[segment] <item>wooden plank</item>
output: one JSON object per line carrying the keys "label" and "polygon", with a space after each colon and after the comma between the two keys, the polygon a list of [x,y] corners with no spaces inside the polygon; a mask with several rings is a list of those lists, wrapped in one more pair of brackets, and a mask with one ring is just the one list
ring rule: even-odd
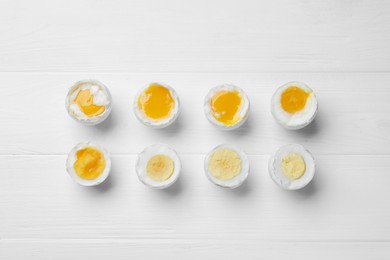
{"label": "wooden plank", "polygon": [[[390,224],[388,163],[390,156],[389,82],[390,78],[390,2],[380,0],[342,1],[291,1],[225,0],[205,1],[147,0],[85,1],[7,0],[0,2],[0,153],[0,259],[170,259],[225,259],[230,258],[257,259],[390,259]],[[321,111],[313,125],[301,132],[285,131],[274,122],[269,112],[270,98],[276,87],[292,79],[307,82],[317,92]],[[131,110],[132,101],[138,88],[150,81],[161,81],[171,84],[179,93],[184,107],[178,121],[172,128],[159,131],[149,130],[136,121]],[[105,124],[95,127],[80,127],[65,114],[64,101],[67,89],[73,82],[85,78],[96,78],[109,86],[114,98],[114,112]],[[246,90],[252,102],[252,112],[247,125],[232,134],[218,131],[205,120],[202,106],[203,98],[209,88],[225,82],[238,85]],[[282,144],[298,142],[308,147],[314,154],[318,168],[316,178],[306,189],[296,192],[284,192],[273,183],[267,173],[268,156]],[[165,191],[150,190],[139,182],[134,171],[135,155],[146,146],[156,142],[165,142],[177,150],[182,158],[183,174],[176,185]],[[203,155],[219,143],[234,143],[250,154],[251,172],[248,182],[236,190],[222,190],[210,184],[203,174]],[[72,182],[65,170],[66,155],[76,142],[93,139],[112,152],[113,169],[111,177],[101,187],[89,188],[81,187]]]}
{"label": "wooden plank", "polygon": [[241,187],[235,190],[224,190],[214,186],[205,178],[203,170],[203,155],[181,155],[183,171],[178,183],[169,190],[151,190],[139,182],[134,171],[135,155],[118,155],[112,157],[113,171],[106,183],[99,187],[91,188],[82,187],[72,182],[65,170],[65,156],[0,156],[0,236],[2,240],[23,239],[125,239],[133,241],[158,239],[183,241],[190,240],[246,241],[327,242],[349,241],[362,242],[390,242],[390,210],[387,206],[390,176],[388,172],[388,163],[390,156],[336,156],[324,155],[316,157],[318,171],[312,183],[302,191],[294,192],[283,191],[269,178],[267,170],[268,156],[250,156],[251,172],[248,181]]}
{"label": "wooden plank", "polygon": [[[390,73],[369,74],[263,73],[230,74],[198,73],[73,73],[1,73],[2,86],[0,92],[5,98],[0,105],[0,154],[67,154],[76,143],[85,140],[92,140],[102,144],[114,154],[136,154],[148,145],[157,142],[165,142],[184,154],[204,154],[214,146],[223,143],[235,143],[251,154],[270,154],[286,143],[299,142],[306,146],[316,154],[390,154],[390,119],[388,115],[390,107],[386,82],[390,81]],[[277,87],[291,80],[300,80],[308,83],[316,91],[319,101],[319,115],[312,125],[301,131],[287,131],[275,123],[270,113],[270,98]],[[111,117],[102,125],[94,127],[80,126],[67,115],[64,106],[64,101],[68,87],[78,80],[89,77],[97,78],[109,86],[113,96],[114,107]],[[149,81],[160,81],[169,83],[177,90],[182,102],[182,112],[177,122],[171,128],[160,130],[150,130],[136,120],[132,111],[132,103],[138,89]],[[237,131],[227,133],[219,131],[209,124],[203,113],[203,105],[204,97],[210,88],[224,82],[234,83],[245,89],[251,100],[251,113],[247,124]]]}
{"label": "wooden plank", "polygon": [[127,259],[131,258],[142,259],[198,259],[202,258],[207,259],[257,259],[261,258],[272,259],[276,259],[287,258],[292,260],[311,259],[325,260],[332,259],[358,259],[388,260],[390,253],[390,247],[389,243],[321,243],[285,243],[265,241],[227,241],[213,240],[209,241],[199,240],[194,241],[166,240],[157,241],[153,240],[141,241],[83,240],[73,240],[55,241],[0,241],[0,257],[6,259],[51,259],[66,260],[74,258],[79,259],[92,259],[96,260],[103,259]]}
{"label": "wooden plank", "polygon": [[0,28],[1,32],[0,51],[0,71],[141,71],[145,72],[156,71],[216,72],[325,71],[389,71],[390,59],[390,36],[388,32],[390,28],[389,2],[379,0],[349,1],[290,1],[286,0],[268,1],[249,0],[243,1],[234,0],[230,1],[219,0],[211,2],[206,0],[187,2],[175,1],[141,0],[131,1],[121,0],[110,2],[89,0],[85,1],[25,1],[1,1],[0,6]]}

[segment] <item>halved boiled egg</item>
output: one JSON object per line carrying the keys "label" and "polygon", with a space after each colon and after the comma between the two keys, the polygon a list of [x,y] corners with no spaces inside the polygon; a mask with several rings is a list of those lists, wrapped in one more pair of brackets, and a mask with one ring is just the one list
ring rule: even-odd
{"label": "halved boiled egg", "polygon": [[271,111],[273,116],[278,123],[285,127],[289,129],[300,129],[306,126],[311,123],[314,119],[317,113],[318,108],[318,104],[317,99],[314,93],[306,84],[299,82],[290,82],[282,86],[277,89],[272,98],[271,105]]}
{"label": "halved boiled egg", "polygon": [[153,188],[162,189],[166,188],[170,186],[178,179],[181,169],[181,163],[179,158],[177,154],[174,150],[163,144],[155,144],[144,149],[138,156],[138,159],[136,165],[136,170],[138,177],[142,183],[148,186]]}
{"label": "halved boiled egg", "polygon": [[295,190],[300,189],[304,187],[311,181],[314,176],[315,170],[315,164],[314,159],[310,152],[305,148],[301,145],[297,144],[292,144],[281,147],[270,159],[269,164],[269,172],[270,176],[274,182],[284,189],[291,190]]}
{"label": "halved boiled egg", "polygon": [[236,147],[235,146],[223,144],[216,147],[209,152],[205,158],[204,167],[207,178],[213,183],[218,186],[225,188],[235,188],[241,185],[246,179],[249,173],[249,161],[245,153]]}
{"label": "halved boiled egg", "polygon": [[136,97],[134,103],[134,112],[138,120],[147,126],[155,128],[163,128],[168,126],[174,122],[178,116],[179,112],[180,104],[179,99],[174,89],[166,84],[160,83],[150,83],[141,90]]}
{"label": "halved boiled egg", "polygon": [[242,89],[233,85],[228,84],[224,84],[211,89],[205,98],[204,104],[204,108],[205,114],[208,120],[214,125],[224,130],[232,130],[237,128],[244,124],[248,117],[249,113],[250,105],[249,100],[247,96]]}
{"label": "halved boiled egg", "polygon": [[111,161],[108,152],[102,147],[98,145],[94,144],[90,142],[84,142],[75,146],[69,154],[67,161],[67,171],[74,181],[84,186],[95,186],[103,182],[108,176],[110,172],[111,166]]}
{"label": "halved boiled egg", "polygon": [[100,123],[106,119],[109,115],[111,111],[111,96],[109,91],[107,87],[101,83],[95,80],[84,80],[76,83],[71,87],[66,98],[66,107],[69,114],[72,118],[81,123],[85,124],[94,125]]}

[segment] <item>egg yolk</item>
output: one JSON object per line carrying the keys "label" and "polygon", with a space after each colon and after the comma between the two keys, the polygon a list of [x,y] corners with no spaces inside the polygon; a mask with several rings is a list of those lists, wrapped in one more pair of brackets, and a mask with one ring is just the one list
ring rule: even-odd
{"label": "egg yolk", "polygon": [[90,117],[94,116],[98,116],[105,112],[105,106],[99,106],[94,104],[94,95],[92,95],[89,89],[85,89],[79,91],[75,99],[74,98],[74,103],[77,104],[84,114]]}
{"label": "egg yolk", "polygon": [[174,169],[174,163],[172,159],[165,155],[160,154],[153,156],[148,162],[146,167],[147,175],[152,179],[156,181],[164,181],[170,178],[173,173]]}
{"label": "egg yolk", "polygon": [[139,109],[143,111],[144,114],[148,117],[156,120],[160,120],[169,117],[169,116],[175,105],[175,102],[168,88],[155,83],[153,83],[145,90],[138,100],[138,105]]}
{"label": "egg yolk", "polygon": [[298,87],[294,86],[292,86],[283,91],[282,95],[281,96],[281,103],[283,110],[287,112],[292,114],[302,110],[305,106],[310,93],[308,93],[302,89]]}
{"label": "egg yolk", "polygon": [[306,170],[306,165],[304,159],[298,154],[294,153],[290,153],[283,157],[281,165],[282,167],[282,171],[285,176],[292,180],[295,180],[301,178],[304,174]]}
{"label": "egg yolk", "polygon": [[237,115],[238,111],[239,112],[242,101],[241,94],[237,91],[228,91],[224,90],[217,93],[211,98],[210,103],[211,108],[214,118],[225,125],[230,126],[235,124],[241,119]]}
{"label": "egg yolk", "polygon": [[211,174],[216,178],[220,180],[229,180],[233,178],[238,175],[241,171],[241,166],[242,162],[240,156],[235,151],[228,149],[221,149],[216,151],[211,155],[208,163],[208,167]]}
{"label": "egg yolk", "polygon": [[80,150],[76,152],[76,161],[74,164],[74,169],[76,173],[79,177],[83,179],[90,180],[98,178],[103,172],[106,166],[106,162],[103,153],[99,150],[95,148],[91,147],[87,147]]}

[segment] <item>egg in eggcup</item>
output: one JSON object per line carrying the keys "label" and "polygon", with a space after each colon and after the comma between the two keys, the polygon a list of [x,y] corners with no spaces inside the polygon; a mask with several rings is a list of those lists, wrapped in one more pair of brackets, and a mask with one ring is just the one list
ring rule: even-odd
{"label": "egg in eggcup", "polygon": [[290,82],[278,88],[274,94],[271,101],[271,112],[274,118],[279,124],[288,129],[295,130],[303,128],[312,122],[317,114],[318,110],[318,102],[316,96],[311,88],[308,87],[305,83],[297,82]]}
{"label": "egg in eggcup", "polygon": [[137,175],[140,181],[147,186],[152,188],[159,189],[163,189],[167,188],[177,181],[181,171],[181,162],[177,153],[171,148],[164,144],[159,143],[150,146],[144,149],[138,156],[136,164],[136,169]]}
{"label": "egg in eggcup", "polygon": [[235,146],[226,144],[223,144],[216,147],[209,152],[205,158],[204,164],[204,168],[207,178],[214,184],[220,187],[224,188],[233,189],[238,187],[247,179],[249,172],[249,161],[245,153]]}
{"label": "egg in eggcup", "polygon": [[269,162],[269,174],[272,180],[282,188],[288,190],[297,190],[302,188],[309,184],[312,180],[314,176],[316,167],[314,159],[312,155],[306,148],[301,145],[297,144],[290,144],[282,147],[271,156]]}
{"label": "egg in eggcup", "polygon": [[140,90],[135,99],[133,105],[134,114],[139,121],[145,125],[152,128],[163,128],[167,127],[173,123],[177,118],[179,114],[180,108],[180,103],[179,98],[176,92],[173,88],[168,85],[161,83],[155,82],[148,84]]}
{"label": "egg in eggcup", "polygon": [[77,183],[84,186],[95,186],[100,184],[106,180],[109,175],[111,168],[111,160],[108,152],[101,146],[91,142],[82,142],[75,146],[71,151],[68,156],[66,164],[66,168],[71,178]]}
{"label": "egg in eggcup", "polygon": [[98,124],[102,122],[108,117],[111,112],[112,106],[112,100],[111,95],[108,89],[105,85],[100,82],[96,80],[83,80],[78,82],[77,82],[70,88],[66,98],[66,108],[69,115],[76,121],[82,124],[89,125],[94,125]]}
{"label": "egg in eggcup", "polygon": [[211,89],[206,96],[204,102],[204,112],[208,121],[218,128],[222,130],[233,130],[238,128],[244,124],[248,117],[250,108],[250,105],[248,97],[242,89],[236,86],[229,84],[224,84],[219,86],[218,86]]}

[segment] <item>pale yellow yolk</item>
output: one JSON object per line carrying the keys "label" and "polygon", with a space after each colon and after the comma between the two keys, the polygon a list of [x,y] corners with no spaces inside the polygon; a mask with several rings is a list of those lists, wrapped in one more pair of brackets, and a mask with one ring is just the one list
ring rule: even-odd
{"label": "pale yellow yolk", "polygon": [[169,117],[175,105],[175,102],[173,98],[169,89],[159,84],[153,83],[141,95],[138,100],[138,106],[140,110],[142,110],[144,114],[148,117],[156,120],[160,120]]}
{"label": "pale yellow yolk", "polygon": [[165,155],[160,154],[153,156],[148,162],[146,167],[147,175],[152,179],[156,181],[164,181],[168,179],[172,176],[174,169],[174,163],[172,159]]}
{"label": "pale yellow yolk", "polygon": [[282,160],[282,171],[284,175],[290,179],[295,180],[301,178],[304,174],[306,169],[306,165],[304,159],[299,155],[295,153],[288,153]]}
{"label": "pale yellow yolk", "polygon": [[238,175],[241,171],[241,167],[242,163],[240,156],[235,151],[228,149],[220,149],[213,153],[210,157],[208,164],[208,168],[211,174],[216,178],[220,180],[229,180],[233,178]]}
{"label": "pale yellow yolk", "polygon": [[105,169],[106,165],[106,161],[102,152],[94,147],[87,147],[80,150],[76,152],[76,161],[74,164],[74,169],[76,173],[79,177],[83,179],[90,180],[98,178],[102,174]]}
{"label": "pale yellow yolk", "polygon": [[105,112],[105,106],[99,106],[94,104],[94,97],[91,93],[89,89],[84,89],[86,90],[80,90],[75,99],[74,98],[74,103],[78,105],[78,106],[82,111],[83,113],[89,117],[96,116],[98,116]]}
{"label": "pale yellow yolk", "polygon": [[226,91],[224,90],[217,93],[211,98],[210,103],[211,108],[214,118],[225,125],[230,126],[235,125],[241,118],[236,114],[239,112],[242,101],[241,94],[237,91]]}
{"label": "pale yellow yolk", "polygon": [[292,86],[283,91],[282,95],[281,96],[281,103],[283,110],[287,112],[292,114],[302,110],[305,106],[308,98],[311,94],[298,87]]}

